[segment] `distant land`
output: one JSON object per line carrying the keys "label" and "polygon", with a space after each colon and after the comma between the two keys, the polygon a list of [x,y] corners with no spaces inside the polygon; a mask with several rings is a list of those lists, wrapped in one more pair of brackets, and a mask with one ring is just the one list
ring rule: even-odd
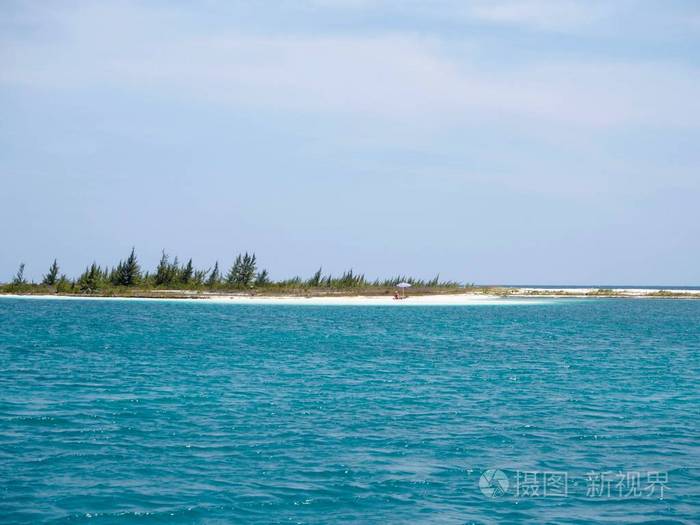
{"label": "distant land", "polygon": [[[24,275],[25,264],[21,263],[11,282],[0,285],[0,294],[102,297],[217,299],[288,297],[324,298],[353,297],[382,297],[404,300],[411,297],[461,296],[464,303],[479,298],[535,297],[637,297],[660,298],[700,298],[700,287],[660,287],[596,286],[584,287],[571,285],[557,286],[533,285],[482,285],[441,280],[439,274],[428,280],[405,275],[397,275],[391,278],[370,280],[363,274],[350,269],[337,276],[324,273],[321,267],[308,278],[299,276],[277,281],[270,279],[267,269],[259,267],[255,253],[239,253],[225,270],[220,269],[218,261],[209,269],[196,268],[191,258],[182,264],[177,256],[172,258],[164,252],[154,271],[144,271],[139,263],[136,252],[133,248],[128,256],[112,267],[103,267],[93,262],[77,277],[71,278],[62,273],[57,259],[50,264],[40,283],[28,282]],[[457,301],[454,297],[449,302]]]}

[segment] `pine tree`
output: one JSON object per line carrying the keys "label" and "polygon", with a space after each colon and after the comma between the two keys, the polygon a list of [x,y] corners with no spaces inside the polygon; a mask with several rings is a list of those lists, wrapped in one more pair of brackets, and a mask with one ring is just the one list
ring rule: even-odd
{"label": "pine tree", "polygon": [[192,278],[192,282],[195,286],[199,287],[203,286],[206,279],[206,277],[210,270],[205,270],[195,270]]}
{"label": "pine tree", "polygon": [[114,275],[113,284],[121,286],[133,286],[139,283],[141,279],[141,274],[140,267],[138,263],[134,248],[133,248],[127,260],[118,264]]}
{"label": "pine tree", "polygon": [[57,260],[55,258],[54,261],[49,270],[49,271],[43,278],[42,284],[52,286],[56,284],[58,276],[59,268],[57,264]]}
{"label": "pine tree", "polygon": [[257,287],[265,286],[271,283],[268,275],[268,270],[264,269],[257,274],[254,285]]}
{"label": "pine tree", "polygon": [[317,271],[311,278],[308,282],[308,285],[313,287],[317,287],[320,285],[322,272],[322,268],[320,267]]}
{"label": "pine tree", "polygon": [[61,274],[56,283],[56,292],[59,293],[63,293],[67,292],[70,288],[71,283],[70,282],[65,274]]}
{"label": "pine tree", "polygon": [[207,282],[207,286],[211,288],[215,287],[219,282],[221,278],[218,264],[217,260],[213,269],[209,275]]}
{"label": "pine tree", "polygon": [[226,277],[226,283],[230,285],[236,286],[240,282],[241,276],[242,266],[243,264],[242,257],[239,253],[236,258],[228,273]]}
{"label": "pine tree", "polygon": [[243,256],[240,270],[236,284],[240,287],[244,287],[247,277],[248,273],[248,269],[250,262],[250,257],[246,251]]}
{"label": "pine tree", "polygon": [[154,282],[156,286],[162,285],[170,283],[170,270],[169,257],[163,249],[161,258],[157,267],[156,272],[154,278]]}
{"label": "pine tree", "polygon": [[191,257],[185,267],[181,271],[179,277],[180,282],[184,284],[188,284],[191,280],[193,276],[194,270],[193,265]]}
{"label": "pine tree", "polygon": [[85,270],[85,272],[78,278],[78,285],[82,293],[92,293],[96,291],[101,287],[103,279],[106,274],[106,269],[104,273],[101,268],[94,261],[91,266]]}
{"label": "pine tree", "polygon": [[241,271],[240,273],[238,285],[242,287],[249,287],[252,283],[255,277],[256,269],[256,257],[254,253],[250,255],[246,252],[243,258]]}
{"label": "pine tree", "polygon": [[168,285],[176,281],[180,273],[180,265],[178,256],[175,257],[170,265],[168,273],[169,278]]}
{"label": "pine tree", "polygon": [[253,252],[252,256],[246,252],[244,255],[238,254],[226,277],[226,284],[240,288],[252,286],[255,279],[257,266],[256,260],[256,256]]}
{"label": "pine tree", "polygon": [[18,270],[13,279],[12,284],[17,285],[21,285],[26,284],[26,280],[24,276],[25,263],[20,263]]}
{"label": "pine tree", "polygon": [[248,269],[248,280],[246,284],[251,285],[254,280],[256,276],[257,268],[257,263],[256,254],[254,253],[253,252]]}

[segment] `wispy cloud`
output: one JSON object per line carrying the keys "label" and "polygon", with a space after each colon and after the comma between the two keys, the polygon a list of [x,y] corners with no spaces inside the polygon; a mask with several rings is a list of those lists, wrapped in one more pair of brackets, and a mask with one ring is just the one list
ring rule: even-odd
{"label": "wispy cloud", "polygon": [[609,17],[614,11],[613,3],[607,2],[587,1],[575,0],[497,0],[493,1],[479,1],[468,3],[466,9],[468,14],[475,19],[491,22],[551,31],[566,31],[577,30]]}
{"label": "wispy cloud", "polygon": [[[649,280],[697,282],[697,216],[700,116],[697,6],[681,0],[654,4],[643,0],[475,1],[292,0],[270,4],[245,1],[159,2],[70,0],[66,2],[0,2],[0,137],[3,143],[0,176],[9,199],[0,208],[0,220],[18,225],[7,233],[14,253],[0,253],[0,277],[16,271],[16,253],[34,254],[35,263],[56,258],[80,272],[89,253],[75,253],[73,239],[90,252],[118,258],[130,245],[150,246],[154,239],[189,253],[192,241],[199,244],[197,260],[214,260],[230,243],[267,251],[267,259],[282,261],[279,272],[293,274],[313,257],[331,265],[363,258],[373,264],[379,253],[394,253],[395,260],[376,272],[409,263],[433,272],[435,261],[452,261],[451,276],[473,280],[471,267],[484,266],[483,281],[507,279],[507,269],[528,242],[532,257],[517,266],[520,280],[537,280],[543,266],[556,271],[545,278],[583,275],[600,261],[590,246],[603,246],[612,260],[649,260],[650,244],[672,255],[665,270],[646,275]],[[34,242],[47,224],[60,233],[55,244]],[[582,255],[552,266],[550,254],[568,250]],[[177,227],[168,234],[161,217],[174,220]],[[124,213],[124,192],[130,191],[129,213]],[[152,247],[153,265],[160,247]]]}
{"label": "wispy cloud", "polygon": [[[484,60],[478,39],[470,40],[460,53],[444,53],[444,43],[432,37],[406,33],[337,36],[311,35],[250,34],[239,30],[220,29],[213,35],[200,35],[178,11],[164,11],[128,5],[87,7],[74,11],[58,10],[41,22],[51,26],[49,36],[6,39],[2,44],[2,70],[0,82],[43,89],[125,89],[231,106],[251,106],[288,111],[349,113],[396,119],[423,119],[448,122],[473,119],[522,118],[596,126],[635,124],[693,126],[700,122],[700,102],[695,94],[700,72],[690,65],[599,60],[568,60],[540,58],[526,63],[493,65]],[[550,1],[477,3],[471,7],[479,16],[508,21],[525,19],[540,20],[552,15]],[[557,8],[577,13],[578,2],[561,2]]]}
{"label": "wispy cloud", "polygon": [[439,0],[432,2],[384,0],[373,1],[363,0],[307,0],[306,5],[325,9],[375,11],[389,12],[405,16],[409,14],[423,17],[459,20],[466,22],[484,22],[489,24],[502,25],[540,31],[567,32],[577,32],[610,18],[627,7],[631,0],[620,0],[616,2],[607,2],[598,0]]}

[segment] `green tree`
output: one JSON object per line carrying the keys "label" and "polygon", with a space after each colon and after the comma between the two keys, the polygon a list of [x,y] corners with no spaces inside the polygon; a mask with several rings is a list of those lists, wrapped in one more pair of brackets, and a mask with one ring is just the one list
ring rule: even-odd
{"label": "green tree", "polygon": [[154,278],[154,282],[156,286],[168,284],[172,281],[171,268],[169,261],[169,257],[163,249],[161,258],[157,267],[156,272]]}
{"label": "green tree", "polygon": [[218,262],[217,260],[213,269],[209,275],[207,282],[207,286],[210,288],[216,287],[215,286],[220,283],[221,277],[219,269]]}
{"label": "green tree", "polygon": [[257,265],[256,264],[256,254],[249,255],[246,251],[243,258],[239,286],[244,287],[248,287],[252,284],[256,274]]}
{"label": "green tree", "polygon": [[320,285],[322,273],[322,268],[319,268],[315,274],[310,278],[307,284],[312,287],[317,287]]}
{"label": "green tree", "polygon": [[133,286],[138,284],[141,279],[141,271],[135,254],[135,250],[133,247],[132,250],[126,261],[120,261],[114,273],[112,282],[116,285],[121,286]]}
{"label": "green tree", "polygon": [[250,287],[253,283],[255,279],[257,266],[255,253],[251,255],[246,252],[245,254],[238,254],[226,277],[226,283],[231,286],[234,286],[238,288]]}
{"label": "green tree", "polygon": [[268,272],[265,268],[262,271],[257,274],[254,284],[257,287],[265,286],[271,283],[269,277]]}
{"label": "green tree", "polygon": [[169,284],[175,282],[180,274],[181,270],[178,256],[175,256],[172,263],[170,265],[169,271],[170,279]]}
{"label": "green tree", "polygon": [[78,280],[78,284],[79,288],[82,293],[93,293],[101,288],[106,272],[103,272],[99,266],[94,261],[91,266],[85,270]]}
{"label": "green tree", "polygon": [[49,271],[43,278],[42,284],[52,286],[56,284],[58,276],[59,268],[57,264],[57,260],[54,259],[53,263],[50,267]]}
{"label": "green tree", "polygon": [[228,285],[235,286],[239,285],[241,279],[243,263],[241,254],[237,255],[237,256],[226,277],[226,282]]}
{"label": "green tree", "polygon": [[185,266],[180,272],[179,278],[180,282],[184,284],[188,284],[192,280],[194,271],[192,259],[190,258]]}
{"label": "green tree", "polygon": [[195,286],[200,287],[204,285],[206,277],[209,272],[208,268],[207,270],[202,269],[200,270],[194,270],[193,276],[192,278],[192,282]]}
{"label": "green tree", "polygon": [[12,284],[15,285],[23,285],[27,283],[27,282],[24,276],[25,263],[20,263],[20,264],[17,272],[13,278]]}
{"label": "green tree", "polygon": [[65,274],[61,274],[61,276],[57,279],[56,284],[56,289],[57,293],[64,293],[68,292],[71,286],[71,283]]}

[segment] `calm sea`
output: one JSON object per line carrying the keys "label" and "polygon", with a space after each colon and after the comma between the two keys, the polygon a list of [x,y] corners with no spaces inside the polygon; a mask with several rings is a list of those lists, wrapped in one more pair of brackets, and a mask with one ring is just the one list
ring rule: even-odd
{"label": "calm sea", "polygon": [[611,523],[700,523],[700,300],[596,299],[446,307],[221,305],[191,302],[52,300],[0,298],[0,523]]}

